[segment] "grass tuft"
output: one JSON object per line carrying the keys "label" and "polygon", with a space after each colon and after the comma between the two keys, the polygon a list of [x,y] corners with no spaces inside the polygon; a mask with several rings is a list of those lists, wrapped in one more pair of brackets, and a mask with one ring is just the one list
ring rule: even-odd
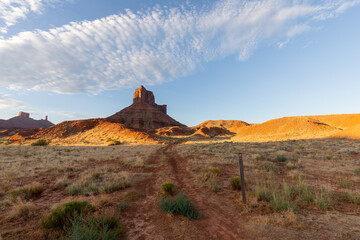
{"label": "grass tuft", "polygon": [[192,204],[185,196],[183,193],[179,193],[174,201],[172,198],[168,197],[162,198],[160,202],[160,207],[164,212],[168,212],[174,214],[180,214],[190,219],[200,219],[202,214],[196,211],[194,206]]}
{"label": "grass tuft", "polygon": [[162,185],[162,189],[166,194],[171,195],[171,196],[175,194],[177,188],[175,184],[171,182],[167,183],[166,183]]}
{"label": "grass tuft", "polygon": [[232,176],[229,180],[229,181],[231,185],[233,190],[241,190],[241,178],[237,176]]}
{"label": "grass tuft", "polygon": [[71,219],[83,213],[87,213],[88,212],[96,210],[93,206],[86,202],[73,201],[59,206],[48,215],[42,218],[41,223],[43,228],[62,228],[65,226],[70,223]]}
{"label": "grass tuft", "polygon": [[109,240],[126,239],[126,232],[124,227],[121,222],[117,219],[113,217],[105,216],[99,216],[95,217],[92,217],[88,219],[84,219],[80,217],[74,218],[71,222],[71,226],[65,229],[68,235],[64,240],[74,240],[72,239],[81,240],[98,239],[105,240]]}

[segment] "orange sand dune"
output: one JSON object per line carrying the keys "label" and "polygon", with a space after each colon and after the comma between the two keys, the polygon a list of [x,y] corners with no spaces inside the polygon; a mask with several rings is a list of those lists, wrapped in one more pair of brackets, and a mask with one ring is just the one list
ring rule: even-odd
{"label": "orange sand dune", "polygon": [[236,135],[231,139],[234,141],[277,141],[295,139],[325,138],[328,137],[343,137],[360,139],[360,114],[343,114],[339,115],[331,115],[309,116],[287,117],[271,120],[264,123],[251,125],[246,127],[237,128]]}

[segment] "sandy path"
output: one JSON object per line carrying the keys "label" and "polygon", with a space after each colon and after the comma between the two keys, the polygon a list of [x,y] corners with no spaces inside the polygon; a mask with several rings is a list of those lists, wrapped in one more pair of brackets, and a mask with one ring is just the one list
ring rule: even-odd
{"label": "sandy path", "polygon": [[[175,152],[173,143],[156,151],[147,161],[147,163],[155,164],[162,158],[167,160],[165,166],[159,167],[151,178],[139,184],[138,188],[145,192],[146,197],[135,203],[124,217],[124,222],[128,228],[128,239],[255,239],[254,234],[250,237],[245,234],[244,222],[239,217],[235,204],[228,199],[216,195],[198,187],[188,178],[189,174],[187,171],[187,161]],[[161,211],[158,205],[161,194],[156,184],[160,176],[166,175],[171,176],[180,191],[184,193],[202,214],[201,220],[189,220],[182,216],[172,216]]]}

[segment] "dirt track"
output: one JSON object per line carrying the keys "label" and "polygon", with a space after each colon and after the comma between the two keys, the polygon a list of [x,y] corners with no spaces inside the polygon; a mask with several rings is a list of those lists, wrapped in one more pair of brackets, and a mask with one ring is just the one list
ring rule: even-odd
{"label": "dirt track", "polygon": [[[148,164],[157,164],[160,159],[164,159],[166,164],[161,167],[156,169],[157,170],[151,179],[145,181],[139,185],[147,195],[142,201],[138,202],[136,207],[128,211],[129,215],[124,217],[124,222],[129,228],[128,235],[129,239],[249,239],[249,236],[245,235],[244,222],[236,214],[236,206],[228,199],[218,196],[196,186],[189,177],[187,169],[187,161],[179,155],[173,150],[173,145],[168,145],[160,149],[148,159]],[[167,176],[171,178],[178,187],[179,191],[184,193],[195,205],[198,210],[203,214],[201,220],[190,220],[181,216],[173,216],[164,213],[159,209],[158,205],[161,193],[155,186],[161,176]],[[255,238],[255,236],[250,237]]]}

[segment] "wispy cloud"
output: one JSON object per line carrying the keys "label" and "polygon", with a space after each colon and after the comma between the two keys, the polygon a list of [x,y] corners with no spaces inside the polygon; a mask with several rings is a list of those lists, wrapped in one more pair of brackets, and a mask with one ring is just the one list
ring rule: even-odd
{"label": "wispy cloud", "polygon": [[20,110],[26,108],[25,104],[20,101],[10,98],[8,95],[0,94],[0,109],[16,109]]}
{"label": "wispy cloud", "polygon": [[0,0],[0,33],[7,33],[8,28],[16,24],[20,20],[26,19],[30,13],[38,14],[42,14],[43,9],[48,5],[60,1],[58,0]]}
{"label": "wispy cloud", "polygon": [[49,112],[57,115],[65,116],[71,118],[84,118],[89,116],[82,114],[73,112],[59,111],[51,111]]}
{"label": "wispy cloud", "polygon": [[107,89],[114,89],[133,86],[141,83],[149,85],[178,78],[189,74],[197,69],[203,63],[223,58],[229,55],[237,54],[240,60],[246,60],[259,45],[265,41],[274,38],[284,43],[294,36],[310,29],[315,22],[337,16],[348,8],[359,4],[360,0],[323,0],[319,1],[299,0],[272,0],[258,1],[225,0],[216,2],[211,7],[199,9],[188,6],[175,8],[157,7],[141,12],[134,13],[129,10],[122,14],[114,15],[93,21],[76,22],[46,31],[23,32],[11,38],[0,40],[0,85],[15,88],[51,91],[61,93],[94,93]]}

